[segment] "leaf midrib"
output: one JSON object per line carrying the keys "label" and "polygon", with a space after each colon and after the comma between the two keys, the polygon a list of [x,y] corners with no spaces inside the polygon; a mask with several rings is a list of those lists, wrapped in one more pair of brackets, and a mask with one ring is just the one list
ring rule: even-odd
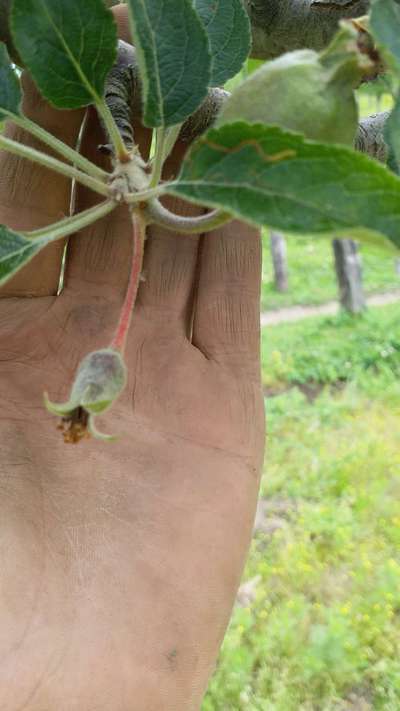
{"label": "leaf midrib", "polygon": [[[311,210],[316,213],[326,217],[326,213],[315,205],[295,197],[291,194],[283,194],[275,191],[257,188],[253,185],[245,182],[239,183],[234,183],[226,182],[222,183],[211,181],[204,182],[200,181],[183,180],[175,184],[177,188],[181,186],[186,186],[194,188],[229,189],[243,189],[250,190],[262,196],[274,197],[280,199],[284,198],[296,203],[300,207]],[[342,216],[338,217],[334,212],[331,217],[342,224],[345,227],[363,227],[360,224],[356,225],[352,222],[344,222]],[[218,201],[206,200],[212,205],[219,206]],[[233,210],[236,214],[240,214],[237,210]],[[399,213],[399,221],[400,219],[400,211]]]}
{"label": "leaf midrib", "polygon": [[[140,3],[143,9],[143,12],[145,16],[149,30],[149,34],[151,43],[153,49],[153,53],[156,63],[158,70],[159,62],[157,49],[157,45],[155,39],[155,33],[154,33],[151,25],[150,18],[146,9],[146,5],[143,0],[139,0]],[[156,71],[156,77],[155,77],[157,92],[158,101],[158,105],[160,113],[160,117],[163,124],[165,121],[165,116],[163,103],[162,98],[162,87],[161,87],[159,71]],[[145,55],[145,52],[142,53]]]}
{"label": "leaf midrib", "polygon": [[83,73],[79,64],[76,60],[64,38],[63,34],[59,30],[57,26],[54,22],[47,8],[47,6],[44,0],[38,0],[40,4],[44,9],[44,13],[47,18],[57,37],[58,37],[70,60],[90,95],[95,99],[95,103],[101,103],[101,98],[97,92],[87,79],[86,75]]}
{"label": "leaf midrib", "polygon": [[29,241],[25,237],[26,241],[24,245],[20,245],[19,248],[4,255],[0,255],[0,265],[6,260],[19,255],[29,248],[32,247],[36,247],[37,244],[40,249],[42,246],[42,242],[37,242]]}

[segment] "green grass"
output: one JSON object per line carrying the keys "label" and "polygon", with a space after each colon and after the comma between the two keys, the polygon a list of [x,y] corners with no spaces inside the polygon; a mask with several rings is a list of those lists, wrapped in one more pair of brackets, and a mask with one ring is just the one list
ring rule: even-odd
{"label": "green grass", "polygon": [[[287,236],[287,255],[289,275],[289,290],[285,293],[277,292],[274,285],[273,271],[269,245],[269,230],[263,230],[263,262],[262,307],[264,311],[299,304],[318,304],[338,298],[338,289],[334,266],[332,245],[329,239],[316,238],[291,235]],[[400,288],[400,278],[395,269],[395,259],[393,255],[376,247],[363,245],[360,249],[363,265],[363,281],[365,293],[370,294],[382,292]]]}
{"label": "green grass", "polygon": [[387,373],[389,378],[400,377],[400,304],[395,304],[369,310],[364,314],[357,317],[342,313],[334,317],[315,317],[296,322],[263,329],[262,336],[262,369],[264,386],[278,391],[285,385],[294,383],[311,384],[335,383],[363,378],[365,374],[371,378],[378,373]]}
{"label": "green grass", "polygon": [[[400,707],[400,327],[400,305],[378,309],[356,322],[344,318],[282,325],[265,330],[263,341],[263,364],[270,383],[289,384],[310,372],[314,379],[317,365],[325,352],[326,362],[317,372],[326,386],[312,404],[295,386],[280,395],[267,400],[268,444],[266,469],[260,493],[268,509],[255,537],[242,582],[252,581],[253,592],[246,606],[236,606],[217,669],[202,707],[202,711],[397,711]],[[343,389],[332,390],[329,383],[344,372],[348,381]],[[273,360],[277,351],[284,352],[286,379]],[[387,357],[382,355],[390,341],[395,350]],[[333,374],[326,365],[333,361]],[[353,367],[346,367],[349,357]]]}

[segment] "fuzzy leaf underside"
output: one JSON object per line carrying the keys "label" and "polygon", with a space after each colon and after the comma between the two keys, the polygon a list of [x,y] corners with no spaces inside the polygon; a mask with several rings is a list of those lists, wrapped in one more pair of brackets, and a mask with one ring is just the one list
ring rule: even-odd
{"label": "fuzzy leaf underside", "polygon": [[17,76],[10,62],[10,59],[5,44],[0,41],[0,121],[5,120],[9,114],[19,115],[22,97],[19,81]]}
{"label": "fuzzy leaf underside", "polygon": [[207,32],[211,48],[212,62],[212,73],[210,86],[221,86],[229,79],[237,74],[250,53],[251,45],[251,31],[249,17],[243,6],[242,0],[194,0],[194,6]]}
{"label": "fuzzy leaf underside", "polygon": [[210,131],[196,143],[184,161],[179,179],[168,191],[193,202],[223,209],[250,222],[292,232],[303,233],[353,235],[359,239],[385,241],[384,236],[400,248],[400,180],[383,166],[375,161],[344,146],[324,144],[306,140],[300,135],[260,124],[237,122]]}
{"label": "fuzzy leaf underside", "polygon": [[376,0],[372,6],[370,22],[371,28],[375,38],[380,46],[391,54],[398,69],[400,72],[400,4],[394,0]]}
{"label": "fuzzy leaf underside", "polygon": [[50,242],[51,238],[38,239],[34,241],[26,238],[26,237],[17,233],[3,225],[0,225],[0,286],[10,279],[13,275],[29,262],[34,256]]}
{"label": "fuzzy leaf underside", "polygon": [[207,95],[211,72],[211,58],[207,34],[190,0],[128,0],[132,33],[137,55],[142,82],[144,107],[143,122],[148,127],[170,126],[181,123],[197,109]]}
{"label": "fuzzy leaf underside", "polygon": [[116,58],[117,36],[116,26],[111,13],[101,0],[14,0],[11,15],[11,28],[16,47],[25,64],[29,69],[43,96],[56,107],[72,109],[95,103],[103,95],[105,80]]}

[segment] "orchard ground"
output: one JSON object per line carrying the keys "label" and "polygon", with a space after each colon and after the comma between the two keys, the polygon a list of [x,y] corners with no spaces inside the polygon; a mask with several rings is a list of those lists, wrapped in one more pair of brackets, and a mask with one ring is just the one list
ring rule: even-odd
{"label": "orchard ground", "polygon": [[[335,272],[333,250],[330,242],[325,239],[319,239],[297,236],[286,236],[289,277],[289,290],[284,293],[277,292],[274,285],[272,264],[269,253],[269,233],[265,230],[263,242],[263,278],[261,306],[262,310],[269,310],[296,305],[319,305],[337,298],[338,290]],[[396,290],[400,290],[400,275],[396,269],[396,256],[391,252],[382,250],[375,246],[363,245],[360,249],[363,267],[363,282],[365,294],[369,295]]]}
{"label": "orchard ground", "polygon": [[[266,462],[252,548],[228,633],[202,711],[398,711],[400,704],[400,303],[373,309],[357,318],[344,315],[328,318],[316,318],[262,329],[262,359],[268,432]],[[315,283],[327,292],[320,276],[323,265],[328,280],[335,285],[328,241],[307,250],[307,241],[291,246],[291,278],[296,287],[288,298],[294,304],[301,294],[305,304],[315,301]],[[369,282],[386,286],[396,279],[392,259],[377,255]],[[264,299],[269,287],[264,282]]]}

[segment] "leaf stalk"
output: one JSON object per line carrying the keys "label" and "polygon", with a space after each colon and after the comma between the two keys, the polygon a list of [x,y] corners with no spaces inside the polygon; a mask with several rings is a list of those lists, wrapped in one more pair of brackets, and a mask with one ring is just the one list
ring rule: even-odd
{"label": "leaf stalk", "polygon": [[131,159],[131,155],[124,143],[119,130],[110,110],[103,98],[100,102],[96,102],[96,108],[103,122],[113,146],[116,159],[121,163],[128,163]]}
{"label": "leaf stalk", "polygon": [[221,209],[214,210],[206,214],[195,217],[184,217],[173,213],[163,206],[158,199],[152,198],[147,204],[142,211],[149,224],[156,223],[166,229],[180,233],[187,234],[200,234],[208,232],[221,226],[229,222],[233,219],[231,214]]}
{"label": "leaf stalk", "polygon": [[108,185],[100,180],[84,173],[73,166],[68,165],[59,160],[40,151],[0,135],[0,148],[11,153],[40,164],[47,168],[79,182],[101,195],[109,197],[110,191]]}
{"label": "leaf stalk", "polygon": [[117,204],[114,201],[108,200],[93,207],[41,229],[29,232],[21,232],[25,237],[32,240],[36,240],[47,237],[55,240],[61,238],[65,237],[79,231],[105,216],[114,210]]}
{"label": "leaf stalk", "polygon": [[10,119],[13,123],[29,133],[51,148],[57,153],[62,156],[70,162],[76,167],[97,179],[104,181],[107,177],[108,173],[87,159],[77,151],[55,137],[50,133],[26,117],[24,116],[18,116],[10,114]]}

